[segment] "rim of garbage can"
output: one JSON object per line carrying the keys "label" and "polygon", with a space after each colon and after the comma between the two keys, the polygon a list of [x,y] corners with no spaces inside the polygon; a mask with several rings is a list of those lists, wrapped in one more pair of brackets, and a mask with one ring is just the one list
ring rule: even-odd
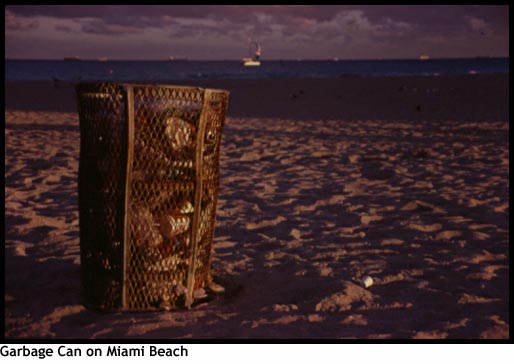
{"label": "rim of garbage can", "polygon": [[76,86],[93,86],[103,84],[109,85],[113,85],[127,87],[151,87],[160,88],[181,89],[192,90],[207,91],[226,94],[227,96],[231,93],[227,90],[195,86],[164,84],[141,83],[133,82],[123,82],[101,81],[90,81],[88,82],[80,82],[76,83]]}

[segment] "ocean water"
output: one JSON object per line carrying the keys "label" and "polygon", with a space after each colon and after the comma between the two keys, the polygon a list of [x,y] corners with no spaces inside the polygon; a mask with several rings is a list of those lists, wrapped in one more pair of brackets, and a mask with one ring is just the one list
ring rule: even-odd
{"label": "ocean water", "polygon": [[468,58],[462,59],[398,60],[364,60],[290,61],[262,61],[261,67],[245,67],[238,61],[97,61],[87,60],[75,61],[53,60],[5,60],[5,80],[49,80],[56,79],[68,81],[97,81],[101,80],[120,81],[155,81],[205,79],[251,79],[274,78],[314,78],[337,77],[345,75],[376,76],[398,76],[421,75],[426,76],[500,73],[509,74],[509,58]]}

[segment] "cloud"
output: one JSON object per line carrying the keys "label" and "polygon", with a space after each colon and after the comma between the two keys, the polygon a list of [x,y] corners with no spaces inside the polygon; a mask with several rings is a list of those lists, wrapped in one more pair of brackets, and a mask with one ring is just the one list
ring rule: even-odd
{"label": "cloud", "polygon": [[141,28],[128,25],[118,24],[109,24],[99,19],[92,20],[84,20],[81,29],[84,33],[99,34],[107,35],[126,34],[135,34],[144,32]]}
{"label": "cloud", "polygon": [[[100,20],[106,24],[127,26],[131,29],[139,28],[166,27],[174,24],[175,19],[215,20],[226,26],[237,24],[242,28],[252,28],[256,31],[269,32],[272,24],[283,26],[286,32],[310,31],[317,25],[329,23],[338,17],[340,22],[345,16],[349,27],[353,19],[357,26],[380,25],[374,28],[376,34],[382,30],[393,35],[406,31],[406,24],[414,25],[417,31],[433,34],[444,34],[462,32],[472,19],[479,19],[491,25],[491,30],[508,32],[508,6],[494,5],[490,6],[436,5],[370,5],[366,6],[348,5],[227,5],[220,6],[208,5],[49,5],[11,6],[6,8],[17,18],[29,19],[38,16],[72,19],[80,19],[91,18]],[[208,24],[203,28],[209,28]]]}
{"label": "cloud", "polygon": [[5,29],[8,30],[17,30],[15,31],[21,30],[34,29],[38,27],[38,23],[36,20],[19,17],[10,11],[6,9],[5,12]]}
{"label": "cloud", "polygon": [[391,38],[408,35],[414,28],[411,24],[401,21],[395,21],[389,18],[376,19],[373,23],[362,10],[353,9],[351,10],[343,10],[324,20],[318,20],[301,16],[297,16],[278,19],[271,16],[268,22],[277,24],[276,29],[280,29],[281,33],[284,37],[292,37],[296,38],[301,37],[304,41],[309,40],[315,42],[322,40],[325,42],[337,41],[360,40],[370,40],[374,38]]}
{"label": "cloud", "polygon": [[378,19],[374,22],[361,10],[351,10],[338,13],[331,21],[323,22],[318,26],[322,30],[325,28],[335,28],[342,34],[351,34],[352,36],[367,37],[389,37],[402,35],[412,30],[413,27],[409,23],[401,21],[395,21],[390,18],[384,18]]}
{"label": "cloud", "polygon": [[[29,30],[39,26],[37,37],[65,37],[67,33],[73,33],[73,37],[83,36],[92,46],[109,43],[116,46],[117,52],[121,52],[119,35],[125,35],[126,47],[134,44],[131,39],[155,44],[156,49],[180,45],[185,51],[191,50],[191,58],[202,49],[223,47],[226,53],[231,49],[235,54],[241,47],[245,48],[250,37],[262,43],[266,56],[278,58],[291,56],[294,52],[297,58],[314,58],[334,53],[333,56],[400,57],[415,56],[429,44],[431,55],[453,52],[452,49],[465,49],[469,54],[483,53],[484,43],[478,43],[477,34],[484,34],[490,37],[482,37],[494,54],[508,54],[509,19],[507,6],[419,5],[322,5],[156,5],[33,5],[17,6],[11,5],[6,8],[6,38],[13,30]],[[47,25],[55,32],[51,35],[43,31]]]}
{"label": "cloud", "polygon": [[490,27],[488,23],[481,19],[475,17],[469,16],[467,16],[471,29],[475,31],[482,32],[489,31]]}
{"label": "cloud", "polygon": [[71,33],[72,31],[72,30],[69,26],[63,25],[55,25],[55,30],[67,33]]}

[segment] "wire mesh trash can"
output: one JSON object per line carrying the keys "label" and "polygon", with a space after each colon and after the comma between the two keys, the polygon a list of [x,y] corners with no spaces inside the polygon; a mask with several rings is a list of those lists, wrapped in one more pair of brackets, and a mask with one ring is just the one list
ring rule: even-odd
{"label": "wire mesh trash can", "polygon": [[219,182],[219,157],[221,136],[228,102],[228,91],[179,86],[102,83],[79,83],[76,88],[80,128],[79,205],[81,269],[83,301],[87,307],[103,311],[128,310],[153,310],[189,307],[196,301],[206,297],[207,293],[223,291],[212,280],[210,268]]}

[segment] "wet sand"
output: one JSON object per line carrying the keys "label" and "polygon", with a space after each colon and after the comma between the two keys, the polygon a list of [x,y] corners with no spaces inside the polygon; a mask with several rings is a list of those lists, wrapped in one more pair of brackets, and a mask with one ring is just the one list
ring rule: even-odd
{"label": "wet sand", "polygon": [[[161,84],[170,84],[217,88],[229,90],[231,94],[228,116],[233,117],[275,118],[301,120],[387,120],[426,121],[437,120],[474,121],[508,121],[509,108],[508,97],[509,91],[508,76],[499,74],[487,75],[450,76],[374,77],[343,76],[338,78],[314,79],[213,80],[165,81]],[[76,112],[76,101],[72,82],[64,81],[5,81],[6,92],[5,99],[6,109],[33,111],[57,111]]]}
{"label": "wet sand", "polygon": [[[225,294],[192,310],[145,313],[98,313],[86,309],[80,302],[80,272],[77,181],[79,150],[78,116],[74,110],[74,95],[70,83],[6,83],[5,212],[5,335],[9,338],[267,338],[452,339],[509,338],[509,163],[508,76],[469,76],[465,77],[376,78],[367,83],[357,78],[326,80],[253,81],[212,81],[201,86],[231,89],[230,109],[222,138],[221,179],[212,269],[215,280],[226,287]],[[372,276],[375,284],[365,289],[358,284],[364,275]],[[28,91],[22,101],[20,91],[29,84]]]}

